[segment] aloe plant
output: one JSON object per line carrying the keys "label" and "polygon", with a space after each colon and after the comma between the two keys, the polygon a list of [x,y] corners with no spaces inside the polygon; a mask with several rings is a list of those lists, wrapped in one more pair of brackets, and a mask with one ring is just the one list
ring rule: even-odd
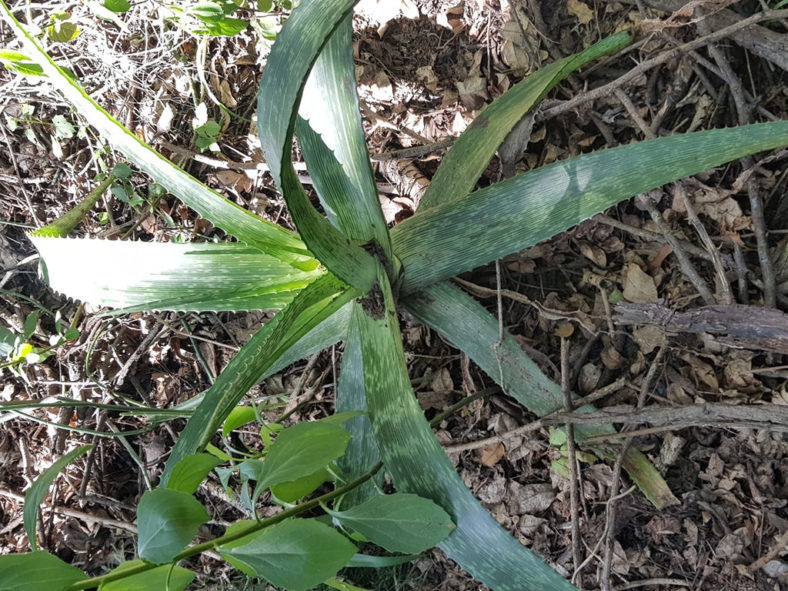
{"label": "aloe plant", "polygon": [[[542,241],[629,197],[743,156],[788,145],[788,122],[783,121],[659,138],[564,160],[476,191],[476,182],[511,128],[569,73],[632,42],[626,31],[601,41],[581,53],[549,65],[512,88],[483,111],[444,158],[415,215],[389,231],[381,211],[358,108],[351,48],[351,14],[355,0],[303,0],[286,22],[268,59],[258,96],[258,128],[265,158],[299,233],[295,235],[236,206],[166,161],[108,115],[40,47],[2,3],[3,15],[46,76],[111,145],[185,203],[239,241],[215,245],[114,243],[30,235],[42,256],[52,288],[76,298],[122,309],[221,310],[281,309],[241,350],[203,396],[171,452],[160,482],[165,491],[180,463],[203,451],[252,385],[291,362],[338,342],[345,341],[342,371],[336,394],[337,410],[364,411],[345,424],[353,436],[341,465],[345,479],[362,478],[381,460],[398,491],[430,498],[449,513],[457,528],[438,546],[482,583],[498,590],[575,588],[499,526],[465,487],[423,416],[412,390],[403,353],[397,311],[403,308],[466,352],[507,393],[539,416],[563,407],[561,389],[540,371],[509,334],[499,335],[497,322],[478,302],[445,280]],[[647,458],[632,448],[623,462],[633,479],[657,508],[676,501]],[[297,135],[326,217],[316,211],[299,181],[291,159],[293,134]],[[373,499],[374,486],[364,483],[345,498],[349,505]],[[577,428],[577,439],[612,431],[610,426]],[[121,275],[106,274],[121,256],[126,264]],[[167,557],[176,562],[186,551]]]}

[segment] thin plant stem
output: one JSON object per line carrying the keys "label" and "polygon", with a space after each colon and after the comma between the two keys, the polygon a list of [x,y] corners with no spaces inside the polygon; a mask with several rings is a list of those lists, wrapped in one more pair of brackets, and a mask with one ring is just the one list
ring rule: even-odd
{"label": "thin plant stem", "polygon": [[[367,473],[344,486],[314,499],[287,509],[283,512],[236,531],[190,547],[181,552],[172,560],[173,564],[186,559],[217,548],[220,546],[245,537],[290,518],[315,508],[349,492],[364,483],[371,478],[379,471],[383,464],[379,462]],[[110,582],[122,579],[157,568],[162,565],[150,563],[145,563],[125,570],[78,581],[67,587],[64,591],[75,591],[97,587]]]}

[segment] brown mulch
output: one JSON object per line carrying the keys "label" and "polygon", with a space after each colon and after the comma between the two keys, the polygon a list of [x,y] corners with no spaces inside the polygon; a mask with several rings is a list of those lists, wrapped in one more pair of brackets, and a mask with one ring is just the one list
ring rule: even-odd
{"label": "brown mulch", "polygon": [[[596,405],[631,412],[644,389],[646,407],[717,403],[746,407],[769,404],[788,406],[788,350],[754,338],[730,342],[729,334],[645,321],[626,323],[610,302],[654,303],[678,314],[694,314],[711,304],[725,304],[726,283],[732,302],[761,309],[765,300],[748,189],[761,195],[776,278],[776,312],[788,312],[788,255],[785,154],[756,166],[749,180],[739,176],[753,164],[732,163],[652,194],[657,220],[643,203],[627,202],[553,239],[501,260],[499,284],[493,265],[463,276],[481,289],[475,292],[551,378],[561,381],[561,339],[566,337],[572,389],[587,396],[622,378],[624,383]],[[97,404],[131,400],[164,409],[200,393],[270,314],[194,314],[148,313],[108,318],[50,291],[38,276],[25,230],[54,220],[89,191],[101,166],[115,163],[89,129],[44,82],[0,71],[3,151],[0,155],[0,325],[19,333],[31,312],[42,308],[78,322],[79,339],[59,347],[44,362],[2,371],[2,401],[39,401],[59,395]],[[370,150],[374,154],[384,210],[393,224],[411,215],[446,146],[432,146],[463,131],[482,107],[532,71],[625,27],[666,20],[676,8],[671,2],[492,2],[484,0],[416,0],[387,3],[398,10],[362,12],[355,19],[354,50]],[[771,590],[788,588],[788,445],[785,434],[727,424],[652,431],[633,440],[659,468],[680,503],[657,511],[624,476],[617,482],[612,463],[585,456],[580,466],[580,553],[587,562],[578,583],[586,589],[600,589],[605,553],[610,558],[612,588]],[[53,10],[70,10],[83,32],[73,43],[56,47],[92,96],[128,127],[167,156],[238,203],[287,226],[282,204],[270,179],[252,169],[261,159],[253,124],[228,117],[218,142],[222,153],[200,153],[192,144],[196,94],[213,120],[223,119],[199,80],[201,69],[213,94],[245,118],[251,115],[267,48],[250,33],[210,41],[205,64],[195,64],[198,39],[157,21],[147,1],[134,8],[127,31],[93,17],[85,5],[48,1],[33,10],[39,23]],[[94,575],[133,557],[135,507],[150,478],[154,483],[181,422],[120,441],[67,431],[4,412],[0,417],[0,553],[30,551],[23,529],[21,494],[57,457],[80,444],[96,442],[94,453],[70,466],[46,504],[71,511],[43,511],[41,545]],[[561,112],[563,103],[610,82],[645,61],[702,34],[690,13],[679,13],[623,56],[604,60],[565,81],[551,93],[515,158],[493,159],[481,184],[581,153],[655,136],[738,124],[736,97],[708,48],[679,55],[643,73],[621,89]],[[567,577],[573,573],[569,479],[565,475],[565,452],[549,444],[550,430],[545,428],[451,455],[463,479],[499,522]],[[401,319],[411,378],[419,399],[430,419],[469,393],[491,391],[437,425],[438,438],[448,446],[502,434],[535,419],[494,387],[493,381],[436,334],[406,318]],[[204,240],[223,236],[168,194],[154,206],[132,207],[108,195],[81,226],[80,235],[145,240]],[[785,21],[759,24],[748,39],[717,43],[754,105],[751,121],[786,118],[786,72],[768,51],[774,33],[786,38],[788,27]],[[334,376],[341,363],[341,346],[272,376],[249,394],[272,402],[271,418],[294,393],[307,400],[291,418],[306,421],[331,412]],[[437,550],[375,584],[348,572],[349,580],[378,589],[483,589]],[[126,431],[144,426],[144,419],[78,408],[24,411],[40,419],[82,429]],[[214,519],[202,534],[213,535],[243,514],[215,482],[198,491]],[[209,588],[250,588],[240,575],[207,557],[190,564]],[[707,303],[663,235],[675,237],[715,301]],[[739,20],[759,9],[757,3],[700,2],[722,19],[732,10]],[[724,264],[723,274],[689,220],[683,189]],[[618,493],[611,549],[598,544],[605,530],[607,501]],[[42,347],[55,332],[54,316],[42,312],[34,339]],[[52,120],[62,115],[76,128],[73,137],[55,137]],[[500,307],[488,290],[514,290],[538,305],[505,296]],[[148,180],[136,174],[132,181],[145,198]],[[5,46],[13,46],[8,28],[2,27]],[[400,156],[408,148],[420,154],[413,159]]]}

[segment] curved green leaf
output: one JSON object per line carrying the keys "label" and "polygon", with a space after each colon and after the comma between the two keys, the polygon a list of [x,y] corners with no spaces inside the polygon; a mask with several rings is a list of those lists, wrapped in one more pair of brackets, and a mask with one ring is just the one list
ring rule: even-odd
{"label": "curved green leaf", "polygon": [[[162,566],[121,579],[102,584],[98,591],[149,591],[163,589],[170,591],[182,591],[189,585],[196,575],[190,570],[174,565],[162,565]],[[121,572],[145,563],[141,560],[126,561],[109,573]]]}
{"label": "curved green leaf", "polygon": [[373,257],[332,225],[311,205],[292,165],[292,138],[300,98],[309,73],[324,45],[352,9],[355,0],[303,0],[287,20],[268,58],[259,90],[257,112],[259,133],[263,152],[273,177],[285,199],[294,222],[310,251],[336,276],[363,291],[369,290],[374,280],[375,268]]}
{"label": "curved green leaf", "polygon": [[345,511],[328,511],[330,515],[339,521],[343,526],[348,527],[363,535],[366,539],[391,552],[418,553],[433,547],[446,538],[455,529],[450,516],[440,507],[433,502],[417,495],[402,493],[385,495],[377,495]]}
{"label": "curved green leaf", "polygon": [[212,470],[223,462],[218,458],[212,455],[205,453],[197,453],[185,457],[176,465],[169,480],[167,488],[187,493],[192,495],[196,491],[200,484]]}
{"label": "curved green leaf", "polygon": [[299,340],[338,310],[358,293],[331,275],[326,273],[301,291],[291,303],[261,328],[230,362],[201,400],[175,445],[167,462],[160,485],[165,486],[175,465],[184,457],[202,450],[249,389],[277,362],[282,355],[297,344]]}
{"label": "curved green leaf", "polygon": [[631,34],[625,30],[610,37],[605,38],[580,53],[554,62],[533,73],[499,97],[484,109],[453,146],[442,161],[420,203],[417,216],[427,209],[446,202],[458,200],[473,190],[477,181],[486,168],[498,148],[515,125],[544,98],[547,93],[569,74],[593,60],[621,49],[631,42]]}
{"label": "curved green leaf", "polygon": [[98,305],[119,308],[126,312],[155,309],[160,310],[204,311],[280,309],[292,300],[298,291],[323,274],[323,270],[303,271],[242,243],[167,243],[44,237],[30,235],[30,239],[39,251],[45,264],[45,273],[51,288],[70,297]]}
{"label": "curved green leaf", "polygon": [[171,562],[189,543],[196,535],[201,525],[209,520],[209,515],[203,506],[191,494],[176,490],[161,488],[145,492],[139,502],[137,512],[138,534],[138,553],[141,558],[156,564]]}
{"label": "curved green leaf", "polygon": [[349,540],[330,527],[311,519],[294,519],[284,521],[238,541],[218,548],[223,555],[245,564],[274,585],[293,591],[306,591],[336,574],[355,554],[356,548]]}
{"label": "curved green leaf", "polygon": [[264,490],[275,485],[296,480],[313,475],[343,454],[351,435],[341,426],[320,422],[299,423],[280,432],[268,451],[264,460],[247,460],[241,464],[241,474],[257,481],[252,498],[253,503]]}
{"label": "curved green leaf", "polygon": [[139,139],[90,98],[78,82],[69,77],[49,56],[15,18],[4,1],[0,0],[0,13],[51,83],[80,113],[85,119],[99,131],[102,137],[160,184],[203,217],[244,242],[288,263],[309,270],[314,268],[314,261],[298,237],[292,233],[255,215],[226,199],[170,162]]}
{"label": "curved green leaf", "polygon": [[[563,394],[560,386],[547,377],[507,331],[500,340],[497,320],[474,299],[450,283],[442,282],[427,287],[416,297],[405,299],[404,305],[417,319],[438,332],[443,337],[460,348],[508,394],[533,413],[543,416],[563,408]],[[643,492],[658,509],[678,502],[655,467],[636,448],[631,448],[625,457],[624,466]],[[587,437],[615,432],[611,425],[576,425],[575,431],[578,442]],[[586,406],[578,411],[591,411],[594,407]]]}
{"label": "curved green leaf", "polygon": [[86,445],[75,449],[58,459],[36,479],[26,493],[23,514],[24,527],[33,551],[37,550],[36,525],[40,503],[46,495],[50,486],[61,471],[71,462],[91,449],[93,445]]}
{"label": "curved green leaf", "polygon": [[379,291],[362,301],[362,307],[355,307],[347,339],[360,338],[363,357],[363,372],[371,423],[386,467],[399,491],[414,493],[432,500],[442,506],[452,517],[458,528],[438,546],[482,583],[499,591],[520,591],[524,589],[574,590],[573,586],[505,531],[480,504],[466,487],[434,435],[414,395],[407,373],[391,291],[381,268],[379,275]]}
{"label": "curved green leaf", "polygon": [[31,553],[21,554],[15,554],[0,556],[0,579],[3,591],[40,591],[44,589],[51,591],[65,591],[72,583],[89,578],[80,570],[62,561],[50,553],[41,551]]}
{"label": "curved green leaf", "polygon": [[352,44],[352,19],[349,15],[336,30],[322,50],[311,71],[302,95],[296,128],[305,160],[317,191],[326,209],[332,213],[338,227],[350,238],[363,242],[375,239],[390,261],[392,256],[390,239],[381,207],[367,148],[358,105]]}
{"label": "curved green leaf", "polygon": [[391,231],[395,252],[404,267],[400,293],[414,292],[433,282],[451,277],[545,240],[629,197],[746,155],[788,145],[788,120],[658,138],[580,156],[546,166],[470,194],[462,199],[434,207],[403,222]]}

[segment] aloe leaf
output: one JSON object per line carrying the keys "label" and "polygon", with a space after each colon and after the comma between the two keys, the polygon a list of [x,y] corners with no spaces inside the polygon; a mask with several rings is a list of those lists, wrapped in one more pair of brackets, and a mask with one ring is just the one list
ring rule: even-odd
{"label": "aloe leaf", "polygon": [[296,293],[324,273],[320,270],[302,271],[243,243],[162,243],[43,237],[31,235],[30,239],[39,251],[45,264],[45,274],[52,289],[71,297],[97,305],[120,308],[130,311],[157,309],[162,310],[203,311],[280,309],[295,297]]}
{"label": "aloe leaf", "polygon": [[[255,379],[255,384],[300,360],[329,347],[346,338],[348,325],[353,302],[348,302],[318,324],[292,345],[285,349],[272,365],[264,367]],[[202,393],[174,407],[173,411],[179,411],[190,415],[201,403],[206,393]],[[272,331],[279,322],[281,315],[276,315],[264,326],[262,330]]]}
{"label": "aloe leaf", "polygon": [[36,526],[40,504],[46,495],[50,486],[58,475],[70,462],[89,451],[94,446],[86,445],[75,449],[58,459],[35,480],[26,494],[23,512],[24,527],[33,551],[37,551]]}
{"label": "aloe leaf", "polygon": [[546,166],[470,194],[464,198],[437,206],[407,220],[391,231],[395,252],[404,267],[400,293],[414,292],[433,282],[459,274],[547,239],[631,196],[744,156],[788,145],[788,120],[664,137],[583,155]]}
{"label": "aloe leaf", "polygon": [[269,368],[277,362],[282,355],[310,331],[359,293],[329,274],[322,276],[301,291],[291,303],[258,331],[230,362],[203,397],[176,443],[166,464],[160,486],[166,486],[174,467],[186,456],[202,450],[246,393]]}
{"label": "aloe leaf", "polygon": [[488,165],[495,152],[515,125],[544,98],[547,93],[572,72],[592,61],[621,49],[631,42],[631,34],[625,30],[595,44],[580,53],[554,62],[527,77],[502,95],[484,109],[453,146],[442,161],[420,203],[417,216],[427,209],[446,202],[457,200],[472,191],[477,181]]}
{"label": "aloe leaf", "polygon": [[263,152],[272,175],[286,201],[294,223],[310,251],[335,275],[349,284],[363,291],[370,289],[374,280],[375,268],[373,257],[332,225],[311,205],[292,165],[292,139],[300,98],[310,71],[319,54],[334,32],[349,14],[354,4],[354,0],[304,0],[293,11],[283,27],[268,58],[259,90],[257,112],[259,134]]}
{"label": "aloe leaf", "polygon": [[[381,460],[380,453],[371,428],[370,420],[366,413],[367,407],[360,338],[357,330],[353,330],[347,337],[342,358],[342,365],[337,387],[335,407],[337,413],[348,411],[361,411],[365,413],[346,422],[344,426],[352,436],[344,455],[337,462],[344,481],[352,481],[367,473]],[[345,495],[340,502],[342,508],[352,507],[378,494],[374,480],[380,487],[384,474],[379,474]],[[350,309],[357,307],[359,303],[353,302]]]}
{"label": "aloe leaf", "polygon": [[165,188],[206,219],[242,241],[284,261],[308,270],[314,268],[315,263],[303,244],[296,235],[251,213],[228,200],[170,162],[143,142],[111,116],[87,94],[77,81],[68,76],[62,68],[58,66],[42,48],[36,39],[27,32],[16,19],[4,1],[0,0],[0,13],[28,52],[32,60],[40,66],[50,82],[109,143]]}
{"label": "aloe leaf", "polygon": [[352,19],[349,15],[338,27],[324,47],[311,71],[302,95],[296,129],[301,145],[303,155],[317,191],[325,207],[332,212],[337,226],[350,238],[363,242],[376,240],[390,261],[392,255],[390,239],[380,204],[359,111],[352,51]]}
{"label": "aloe leaf", "polygon": [[499,591],[531,589],[556,591],[575,589],[572,585],[506,532],[478,502],[464,484],[433,433],[415,397],[408,377],[391,290],[381,268],[377,288],[354,308],[349,329],[350,339],[356,330],[361,340],[364,380],[371,423],[382,457],[398,491],[413,493],[430,499],[445,509],[453,518],[457,529],[438,546],[482,583]]}
{"label": "aloe leaf", "polygon": [[[450,283],[442,282],[427,287],[416,297],[406,299],[403,304],[415,317],[461,349],[509,395],[539,417],[563,409],[563,394],[560,386],[548,378],[525,353],[515,339],[506,331],[501,340],[497,320],[474,299]],[[649,500],[659,509],[678,502],[657,470],[641,453],[632,447],[625,459],[624,466]],[[587,437],[615,432],[611,425],[575,425],[575,437],[578,442]],[[593,407],[587,406],[577,410],[590,413]]]}

